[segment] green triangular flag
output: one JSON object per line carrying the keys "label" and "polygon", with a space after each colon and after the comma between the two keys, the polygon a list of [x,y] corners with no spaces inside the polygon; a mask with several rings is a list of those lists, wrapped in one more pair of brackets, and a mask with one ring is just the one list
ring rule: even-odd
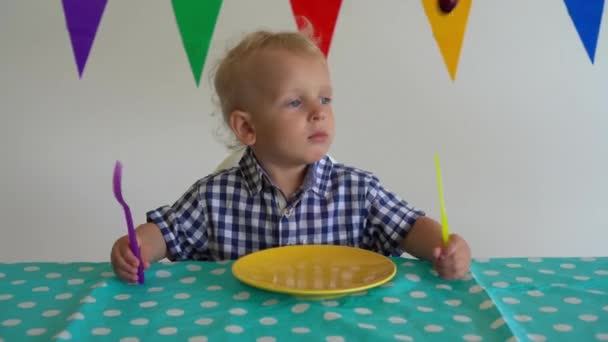
{"label": "green triangular flag", "polygon": [[177,23],[182,39],[197,86],[199,86],[201,75],[217,19],[223,0],[172,0],[173,8]]}

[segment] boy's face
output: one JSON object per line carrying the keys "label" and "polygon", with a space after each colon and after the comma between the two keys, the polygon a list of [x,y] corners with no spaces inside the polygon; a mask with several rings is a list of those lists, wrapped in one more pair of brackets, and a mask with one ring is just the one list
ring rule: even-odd
{"label": "boy's face", "polygon": [[250,96],[251,102],[250,119],[255,132],[255,142],[252,146],[257,156],[271,162],[285,166],[294,166],[312,163],[322,158],[328,152],[334,137],[334,119],[332,105],[332,89],[326,60],[320,56],[300,55],[285,51],[262,51],[251,64],[253,69]]}

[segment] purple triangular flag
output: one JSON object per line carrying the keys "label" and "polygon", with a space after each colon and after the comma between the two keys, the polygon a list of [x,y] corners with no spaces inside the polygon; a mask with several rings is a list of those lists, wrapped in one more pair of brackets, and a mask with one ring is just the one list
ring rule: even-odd
{"label": "purple triangular flag", "polygon": [[100,22],[108,0],[62,0],[68,32],[69,32],[73,50],[80,78],[81,78]]}

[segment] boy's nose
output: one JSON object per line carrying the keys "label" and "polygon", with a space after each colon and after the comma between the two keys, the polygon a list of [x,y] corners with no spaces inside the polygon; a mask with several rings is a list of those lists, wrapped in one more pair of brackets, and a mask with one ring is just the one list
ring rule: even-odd
{"label": "boy's nose", "polygon": [[315,121],[322,120],[325,118],[326,114],[325,110],[322,106],[318,105],[314,106],[310,109],[310,114],[311,120]]}

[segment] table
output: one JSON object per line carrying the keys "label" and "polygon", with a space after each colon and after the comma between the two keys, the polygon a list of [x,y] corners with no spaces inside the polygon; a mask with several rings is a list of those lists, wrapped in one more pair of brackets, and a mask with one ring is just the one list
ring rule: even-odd
{"label": "table", "polygon": [[412,259],[392,258],[399,271],[389,283],[377,288],[334,299],[309,301],[256,289],[243,284],[233,277],[230,270],[232,262],[187,262],[154,264],[146,273],[146,284],[142,286],[126,284],[115,278],[108,263],[24,263],[0,264],[0,341],[48,340],[181,341],[448,341],[456,340],[473,341],[608,341],[608,258],[506,258],[474,260],[470,276],[458,281],[444,281],[437,276],[428,263]]}

